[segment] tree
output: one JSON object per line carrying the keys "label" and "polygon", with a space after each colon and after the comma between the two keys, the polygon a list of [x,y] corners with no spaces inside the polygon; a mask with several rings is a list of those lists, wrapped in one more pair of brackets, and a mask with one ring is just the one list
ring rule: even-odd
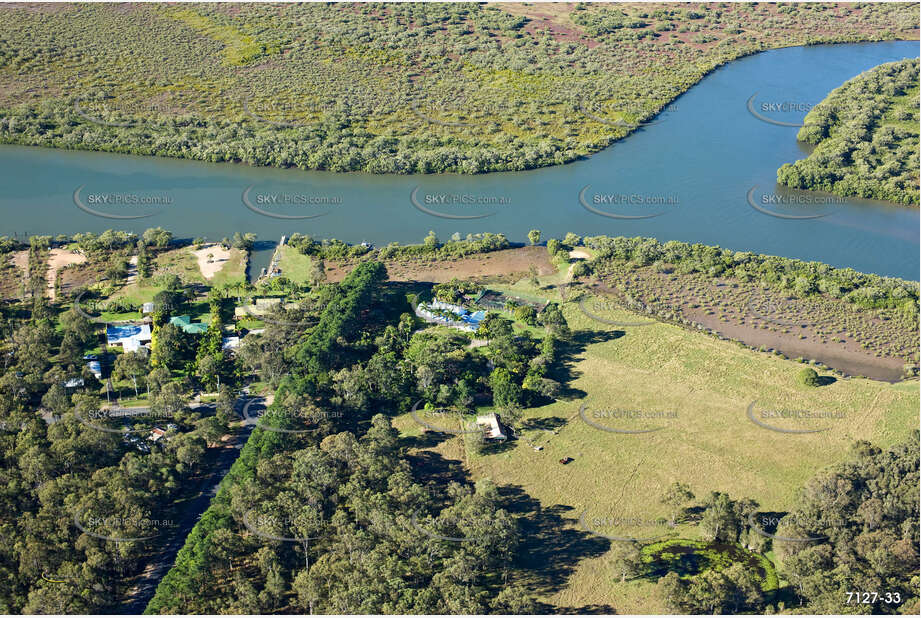
{"label": "tree", "polygon": [[571,248],[578,246],[582,243],[581,237],[571,232],[568,232],[562,241],[562,245]]}
{"label": "tree", "polygon": [[215,390],[220,382],[220,378],[224,371],[224,360],[222,352],[217,354],[200,354],[196,361],[195,367],[196,375],[199,379],[202,386],[210,391]]}
{"label": "tree", "polygon": [[533,229],[528,232],[528,238],[531,244],[531,245],[535,245],[540,242],[541,234],[540,230]]}
{"label": "tree", "polygon": [[314,257],[309,258],[309,264],[306,277],[311,286],[316,286],[326,281],[325,263],[322,259]]}
{"label": "tree", "polygon": [[532,326],[536,325],[537,312],[531,305],[522,305],[517,307],[516,307],[513,314],[516,320],[520,321],[528,325]]}
{"label": "tree", "polygon": [[790,538],[815,538],[812,542],[774,540],[774,550],[782,561],[784,575],[807,602],[806,611],[813,613],[852,613],[855,605],[841,591],[856,591],[883,582],[887,592],[900,595],[901,605],[886,603],[878,598],[860,608],[867,613],[901,613],[916,597],[919,530],[917,523],[918,497],[919,438],[916,428],[905,441],[883,450],[864,442],[855,443],[846,461],[819,472],[807,482],[791,512],[781,520],[777,535]]}
{"label": "tree", "polygon": [[184,300],[184,294],[176,290],[165,289],[154,295],[153,300],[156,312],[161,313],[166,319],[182,308]]}
{"label": "tree", "polygon": [[729,495],[721,492],[712,492],[707,501],[706,507],[699,525],[705,537],[711,541],[719,541],[733,543],[737,541],[739,530],[738,518]]}
{"label": "tree", "polygon": [[670,506],[672,510],[671,519],[674,522],[679,522],[684,510],[683,508],[685,504],[693,500],[695,496],[689,485],[677,481],[671,484],[660,500],[663,504]]}
{"label": "tree", "polygon": [[235,232],[232,239],[231,244],[232,247],[243,251],[250,251],[253,249],[257,236],[253,233],[246,233],[242,234],[239,232]]}
{"label": "tree", "polygon": [[149,278],[152,274],[153,269],[149,253],[148,252],[146,243],[141,239],[139,239],[136,244],[136,253],[137,255],[136,266],[138,278],[143,279]]}
{"label": "tree", "polygon": [[527,589],[517,584],[507,586],[503,586],[498,594],[492,604],[492,613],[512,615],[526,615],[539,613],[537,605],[533,598],[529,595]]}
{"label": "tree", "polygon": [[149,228],[143,233],[142,238],[145,244],[154,246],[161,248],[168,246],[171,241],[173,236],[172,233],[161,228],[157,227],[158,228]]}
{"label": "tree", "polygon": [[56,415],[61,415],[69,408],[70,402],[64,388],[59,382],[54,382],[42,398],[42,406],[46,408]]}
{"label": "tree", "polygon": [[559,239],[551,238],[547,242],[547,251],[552,259],[557,254],[561,247]]}
{"label": "tree", "polygon": [[579,260],[573,264],[571,273],[573,278],[577,280],[582,278],[590,274],[591,270],[587,263],[583,260]]}
{"label": "tree", "polygon": [[127,276],[128,268],[127,262],[121,256],[113,256],[109,261],[106,267],[105,272],[106,277],[111,281],[119,281]]}
{"label": "tree", "polygon": [[658,580],[656,587],[657,596],[663,600],[670,611],[676,613],[687,613],[687,595],[686,586],[677,573],[672,571],[667,574]]}
{"label": "tree", "polygon": [[618,541],[614,541],[612,548],[612,557],[615,569],[620,572],[622,582],[626,581],[626,577],[636,577],[642,573],[644,567],[639,544],[633,541],[628,542]]}
{"label": "tree", "polygon": [[219,443],[221,438],[230,430],[218,415],[205,417],[196,422],[196,430],[205,442],[210,445],[214,445]]}
{"label": "tree", "polygon": [[733,595],[732,585],[721,572],[710,569],[692,577],[687,590],[687,598],[693,606],[693,613],[724,614],[724,609],[728,606]]}
{"label": "tree", "polygon": [[176,435],[169,444],[170,448],[174,449],[177,461],[188,471],[192,471],[202,459],[206,450],[207,446],[204,438],[194,433],[187,433]]}
{"label": "tree", "polygon": [[558,304],[554,302],[550,302],[538,316],[537,320],[539,324],[544,326],[547,332],[558,338],[565,339],[569,337],[571,333],[567,322]]}
{"label": "tree", "polygon": [[810,387],[818,387],[821,383],[817,372],[811,368],[804,368],[799,373],[797,379],[800,384]]}
{"label": "tree", "polygon": [[520,407],[521,403],[522,389],[512,378],[510,372],[506,369],[499,367],[494,370],[490,375],[490,385],[492,390],[494,406],[504,410],[512,409]]}
{"label": "tree", "polygon": [[478,335],[490,340],[506,337],[511,337],[513,334],[513,327],[511,321],[495,313],[488,313],[480,323],[477,332]]}
{"label": "tree", "polygon": [[538,287],[540,286],[539,274],[537,269],[534,264],[529,264],[529,281],[533,286]]}
{"label": "tree", "polygon": [[171,381],[161,387],[152,397],[150,403],[151,410],[160,417],[172,417],[177,413],[185,409],[185,403],[186,399],[185,394],[180,384]]}
{"label": "tree", "polygon": [[116,379],[132,379],[136,397],[139,396],[137,377],[146,375],[149,369],[148,362],[148,356],[145,349],[144,353],[140,349],[137,351],[124,353],[117,356],[114,363],[113,370],[113,374]]}
{"label": "tree", "polygon": [[275,564],[270,570],[266,577],[266,583],[264,591],[267,598],[268,604],[273,610],[278,608],[279,603],[283,600],[287,590],[287,586],[284,578],[280,571],[279,567]]}
{"label": "tree", "polygon": [[152,347],[152,362],[163,366],[171,370],[177,370],[185,360],[191,357],[191,348],[188,336],[176,325],[168,323],[156,330],[155,336]]}
{"label": "tree", "polygon": [[744,607],[759,609],[765,600],[761,590],[761,584],[755,574],[743,564],[735,563],[723,572],[730,585],[730,602],[733,614],[737,614]]}

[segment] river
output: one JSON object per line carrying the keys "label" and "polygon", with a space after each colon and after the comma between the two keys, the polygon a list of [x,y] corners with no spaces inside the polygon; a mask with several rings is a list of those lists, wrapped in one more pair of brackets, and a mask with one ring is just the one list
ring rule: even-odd
{"label": "river", "polygon": [[[254,232],[262,242],[253,257],[254,271],[267,264],[275,241],[294,232],[357,243],[419,242],[432,229],[443,240],[456,233],[495,232],[525,242],[529,229],[540,229],[545,238],[564,234],[646,236],[819,261],[861,271],[918,280],[919,211],[855,198],[832,204],[803,206],[818,195],[776,187],[776,168],[806,155],[807,150],[796,142],[797,127],[777,123],[798,124],[809,108],[846,80],[878,64],[918,55],[918,42],[900,41],[786,48],[753,55],[720,67],[671,104],[659,117],[608,149],[568,165],[521,172],[476,175],[406,176],[310,172],[160,158],[13,146],[0,146],[0,210],[4,215],[0,234],[69,234],[113,228],[137,231],[156,226],[172,230],[178,237],[220,239],[237,231]],[[147,216],[121,220],[111,216]]]}

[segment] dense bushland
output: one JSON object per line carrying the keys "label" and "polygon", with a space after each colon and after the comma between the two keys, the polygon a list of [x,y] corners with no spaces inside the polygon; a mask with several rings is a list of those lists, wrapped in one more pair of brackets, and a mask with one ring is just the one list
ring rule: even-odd
{"label": "dense bushland", "polygon": [[915,58],[881,65],[850,80],[837,89],[808,113],[797,136],[799,140],[817,146],[807,158],[782,166],[778,171],[778,182],[793,188],[819,190],[842,195],[881,200],[916,206],[919,202],[919,60]]}
{"label": "dense bushland", "polygon": [[622,138],[718,66],[738,57],[779,46],[917,37],[918,6],[910,3],[842,4],[701,3],[685,9],[668,4],[617,5],[582,4],[545,20],[529,7],[461,3],[335,4],[198,4],[190,6],[81,4],[4,7],[0,26],[0,142],[324,170],[381,173],[481,172],[524,169],[564,163],[597,151]]}

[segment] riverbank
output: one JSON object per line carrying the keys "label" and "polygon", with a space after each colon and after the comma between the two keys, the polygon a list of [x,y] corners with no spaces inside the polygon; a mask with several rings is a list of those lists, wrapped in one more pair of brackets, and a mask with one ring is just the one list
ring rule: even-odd
{"label": "riverbank", "polygon": [[[485,286],[523,283],[536,273],[541,284],[528,290],[554,301],[578,307],[581,313],[603,324],[634,326],[651,320],[671,322],[694,331],[706,331],[771,355],[816,362],[846,376],[860,376],[894,383],[918,372],[918,334],[911,321],[892,310],[868,310],[826,295],[799,299],[759,284],[692,273],[661,272],[653,267],[607,270],[603,282],[570,283],[573,265],[585,259],[581,252],[566,262],[550,259],[545,246],[513,248],[454,260],[384,261],[391,281],[410,281],[429,284],[443,283],[455,278],[475,281]],[[326,261],[327,280],[338,283],[362,261]]]}
{"label": "riverbank", "polygon": [[[615,146],[571,164],[533,171],[467,176],[445,174],[418,176],[300,171],[161,158],[14,146],[0,146],[0,165],[6,172],[8,190],[0,198],[8,229],[48,235],[88,231],[100,233],[114,226],[140,233],[150,226],[182,231],[183,237],[218,240],[244,230],[257,234],[251,276],[267,266],[279,237],[296,233],[384,247],[390,242],[419,243],[431,230],[441,239],[489,231],[505,234],[511,241],[526,242],[531,229],[559,239],[566,234],[638,235],[804,259],[865,272],[918,280],[918,210],[893,208],[890,204],[850,198],[820,210],[820,219],[786,220],[783,206],[766,213],[753,208],[747,198],[754,188],[754,200],[793,202],[814,197],[811,192],[776,187],[776,168],[803,155],[793,129],[760,121],[745,106],[755,92],[759,103],[786,101],[819,102],[831,90],[860,71],[917,53],[916,43],[885,42],[786,48],[757,54],[722,66],[680,97],[679,107]],[[81,199],[110,194],[162,199],[163,205],[125,206],[94,204],[95,216],[75,205],[74,192],[81,187]],[[331,202],[283,205],[285,196]],[[656,209],[633,201],[671,199],[671,204]],[[776,116],[790,122],[802,121],[802,113]],[[248,208],[241,197],[247,190],[258,211]],[[107,216],[144,216],[136,220],[113,220]],[[641,220],[617,217],[655,215]]]}

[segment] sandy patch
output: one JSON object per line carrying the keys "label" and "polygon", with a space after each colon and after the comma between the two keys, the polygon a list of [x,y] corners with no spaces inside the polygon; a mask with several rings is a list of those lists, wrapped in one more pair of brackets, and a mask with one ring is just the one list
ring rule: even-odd
{"label": "sandy patch", "polygon": [[25,274],[27,274],[28,266],[28,260],[29,250],[22,250],[12,253],[12,261],[13,265],[21,270]]}
{"label": "sandy patch", "polygon": [[47,284],[48,293],[51,300],[55,301],[55,283],[60,269],[73,264],[79,264],[86,263],[87,259],[85,255],[72,251],[61,249],[51,249],[48,261]]}
{"label": "sandy patch", "polygon": [[128,264],[127,274],[126,281],[126,286],[136,283],[138,274],[138,256],[134,255],[129,259]]}
{"label": "sandy patch", "polygon": [[223,267],[230,257],[231,253],[229,249],[225,249],[219,244],[214,244],[192,252],[196,257],[202,275],[207,279],[213,278]]}

